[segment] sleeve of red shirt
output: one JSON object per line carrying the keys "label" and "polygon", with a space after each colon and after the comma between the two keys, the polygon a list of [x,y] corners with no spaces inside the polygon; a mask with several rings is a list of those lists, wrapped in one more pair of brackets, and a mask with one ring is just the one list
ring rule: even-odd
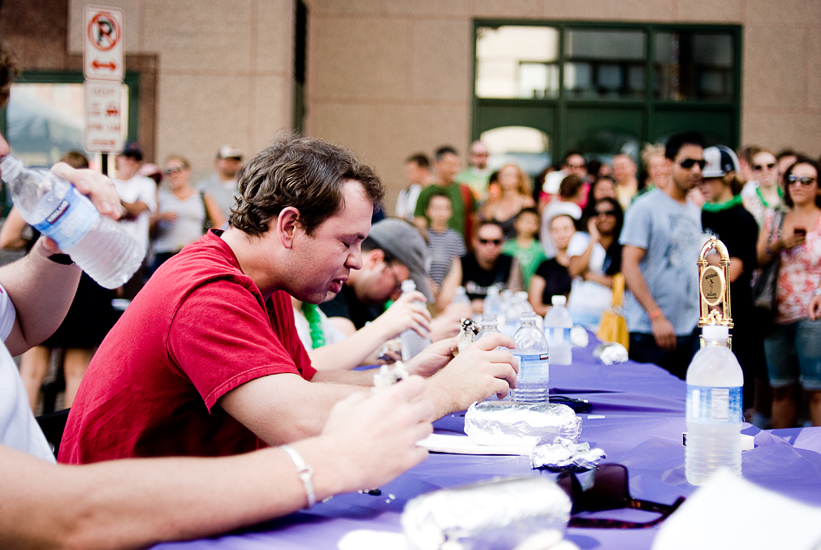
{"label": "sleeve of red shirt", "polygon": [[[190,294],[179,308],[169,329],[168,340],[168,351],[174,361],[191,380],[210,411],[219,398],[240,385],[263,376],[282,373],[295,373],[310,378],[314,372],[309,362],[302,367],[308,372],[301,373],[289,351],[294,351],[292,346],[284,346],[265,310],[251,291],[235,281],[222,280],[203,285]],[[296,335],[296,329],[292,326],[291,331]]]}

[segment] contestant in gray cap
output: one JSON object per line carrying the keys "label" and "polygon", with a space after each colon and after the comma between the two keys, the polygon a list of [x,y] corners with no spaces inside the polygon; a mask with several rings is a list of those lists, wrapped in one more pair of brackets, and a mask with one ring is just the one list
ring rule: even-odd
{"label": "contestant in gray cap", "polygon": [[331,300],[320,305],[323,311],[341,331],[350,334],[377,318],[384,310],[385,303],[390,299],[397,300],[400,295],[402,282],[412,278],[418,291],[414,296],[417,301],[434,300],[426,274],[427,250],[426,243],[417,229],[409,222],[399,219],[385,219],[373,225],[368,237],[362,242],[363,268],[352,271],[341,292]]}

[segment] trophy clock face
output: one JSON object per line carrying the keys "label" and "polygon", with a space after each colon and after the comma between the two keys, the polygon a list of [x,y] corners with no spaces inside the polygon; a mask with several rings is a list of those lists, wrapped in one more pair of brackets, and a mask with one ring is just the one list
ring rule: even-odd
{"label": "trophy clock face", "polygon": [[709,306],[716,306],[722,303],[726,283],[723,272],[714,266],[707,266],[702,273],[700,283],[701,293],[704,300]]}

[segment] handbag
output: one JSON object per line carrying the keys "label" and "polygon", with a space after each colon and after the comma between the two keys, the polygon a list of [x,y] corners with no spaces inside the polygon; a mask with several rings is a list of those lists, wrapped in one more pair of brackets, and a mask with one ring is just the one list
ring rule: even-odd
{"label": "handbag", "polygon": [[629,332],[627,322],[622,313],[622,307],[625,283],[623,274],[619,273],[613,276],[612,287],[613,295],[611,308],[604,312],[601,317],[599,330],[597,336],[603,342],[612,342],[621,344],[627,350],[629,346]]}
{"label": "handbag", "polygon": [[[777,283],[781,264],[780,254],[773,256],[771,260],[761,268],[753,284],[752,294],[753,296],[753,307],[762,312],[768,314],[770,318],[774,317],[777,309],[776,294]],[[781,237],[785,215],[781,212],[776,212],[775,215],[779,220],[774,219],[770,234],[767,241],[770,245]]]}

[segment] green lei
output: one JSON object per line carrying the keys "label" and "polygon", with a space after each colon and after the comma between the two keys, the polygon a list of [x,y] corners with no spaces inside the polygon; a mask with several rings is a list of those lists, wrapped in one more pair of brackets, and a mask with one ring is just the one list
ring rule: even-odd
{"label": "green lei", "polygon": [[740,195],[736,195],[728,201],[721,203],[705,203],[703,206],[703,210],[710,212],[717,212],[729,209],[738,205],[742,205],[742,200]]}
{"label": "green lei", "polygon": [[[774,208],[774,206],[771,206],[765,199],[758,185],[756,185],[755,190],[758,197],[765,208]],[[779,198],[783,200],[783,191],[780,185],[777,185],[776,187]]]}
{"label": "green lei", "polygon": [[302,302],[301,309],[305,317],[309,324],[312,344],[312,348],[316,349],[324,346],[326,342],[324,333],[321,326],[321,317],[318,311],[318,305]]}

